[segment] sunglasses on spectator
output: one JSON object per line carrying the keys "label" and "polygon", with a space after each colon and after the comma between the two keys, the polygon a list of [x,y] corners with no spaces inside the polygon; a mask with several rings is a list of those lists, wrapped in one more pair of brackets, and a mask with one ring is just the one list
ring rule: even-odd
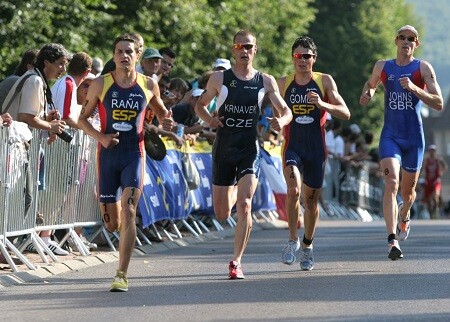
{"label": "sunglasses on spectator", "polygon": [[413,42],[417,41],[417,37],[411,36],[407,37],[402,35],[398,35],[397,37],[398,39],[403,41],[403,40],[407,39],[409,42]]}
{"label": "sunglasses on spectator", "polygon": [[238,50],[241,50],[243,48],[247,50],[253,49],[252,48],[256,45],[254,44],[246,44],[236,43],[238,44],[234,44],[233,47],[234,48]]}
{"label": "sunglasses on spectator", "polygon": [[315,55],[313,54],[306,54],[298,53],[294,53],[292,56],[297,59],[301,59],[304,58],[306,60],[310,59],[311,57],[315,57]]}

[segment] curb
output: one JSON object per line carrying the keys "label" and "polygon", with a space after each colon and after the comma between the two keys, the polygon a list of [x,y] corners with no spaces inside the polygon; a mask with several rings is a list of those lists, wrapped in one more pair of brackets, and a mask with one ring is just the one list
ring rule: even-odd
{"label": "curb", "polygon": [[[32,282],[45,280],[46,278],[69,272],[96,266],[106,263],[117,262],[119,258],[119,251],[111,251],[93,255],[85,256],[80,256],[74,259],[48,264],[44,266],[37,266],[37,270],[29,270],[9,273],[11,274],[0,275],[0,289],[6,287]],[[166,241],[149,245],[136,246],[131,257],[135,257],[162,252],[172,249],[198,244],[206,241],[213,240],[222,239],[234,236],[234,228],[228,228],[222,231],[213,231],[197,236],[199,237],[192,236],[184,237],[181,239],[174,239],[174,241]],[[270,223],[259,224],[254,222],[252,230],[268,229],[267,227]],[[273,230],[277,225],[271,225]]]}

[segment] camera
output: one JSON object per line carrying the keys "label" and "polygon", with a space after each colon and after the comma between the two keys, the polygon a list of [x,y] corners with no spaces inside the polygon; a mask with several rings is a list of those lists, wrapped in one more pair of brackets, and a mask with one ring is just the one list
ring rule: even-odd
{"label": "camera", "polygon": [[175,96],[171,91],[167,90],[166,89],[163,93],[163,95],[170,99],[174,99],[175,97]]}
{"label": "camera", "polygon": [[61,133],[56,133],[57,136],[66,142],[69,143],[72,141],[73,137],[68,131],[62,130]]}

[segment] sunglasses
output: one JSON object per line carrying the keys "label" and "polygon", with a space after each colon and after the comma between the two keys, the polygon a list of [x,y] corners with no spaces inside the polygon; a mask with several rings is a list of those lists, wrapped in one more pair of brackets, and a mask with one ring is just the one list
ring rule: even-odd
{"label": "sunglasses", "polygon": [[90,84],[88,83],[82,83],[81,86],[83,88],[89,88],[90,86]]}
{"label": "sunglasses", "polygon": [[256,45],[254,44],[244,44],[238,43],[233,45],[233,48],[240,50],[243,48],[247,50],[253,49],[252,48]]}
{"label": "sunglasses", "polygon": [[315,57],[315,55],[313,54],[307,54],[295,53],[291,56],[293,56],[293,58],[300,59],[304,58],[306,60],[310,59],[311,57]]}
{"label": "sunglasses", "polygon": [[398,35],[397,37],[398,39],[403,41],[403,40],[407,39],[409,42],[413,42],[417,41],[417,37],[412,36],[408,37],[402,35]]}

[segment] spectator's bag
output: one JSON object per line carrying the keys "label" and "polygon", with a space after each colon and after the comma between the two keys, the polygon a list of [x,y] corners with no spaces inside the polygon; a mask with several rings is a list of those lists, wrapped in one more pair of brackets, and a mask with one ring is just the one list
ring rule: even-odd
{"label": "spectator's bag", "polygon": [[200,184],[200,177],[197,169],[190,155],[186,150],[182,154],[182,169],[187,183],[190,190],[194,190],[198,188]]}
{"label": "spectator's bag", "polygon": [[166,148],[164,143],[161,139],[158,134],[152,132],[146,131],[145,130],[144,138],[145,148],[147,155],[148,155],[153,159],[157,161],[160,161],[164,159],[166,155]]}

